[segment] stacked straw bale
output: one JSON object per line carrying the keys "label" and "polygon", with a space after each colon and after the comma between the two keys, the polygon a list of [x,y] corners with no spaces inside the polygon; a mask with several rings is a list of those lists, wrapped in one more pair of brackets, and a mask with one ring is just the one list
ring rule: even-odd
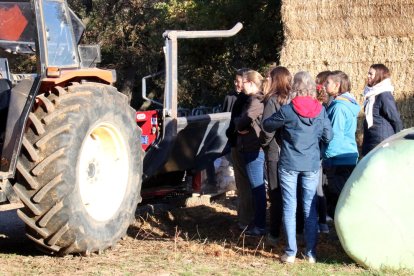
{"label": "stacked straw bale", "polygon": [[[296,0],[284,0],[282,7],[282,18],[284,25],[285,42],[280,55],[280,63],[288,68],[293,72],[304,70],[311,72],[314,76],[319,72],[325,70],[341,70],[347,73],[351,79],[352,85],[352,91],[362,105],[362,92],[364,87],[369,66],[374,63],[383,63],[390,68],[395,89],[394,94],[405,128],[414,126],[414,0],[310,0],[306,1]],[[361,113],[360,127],[363,118]]]}

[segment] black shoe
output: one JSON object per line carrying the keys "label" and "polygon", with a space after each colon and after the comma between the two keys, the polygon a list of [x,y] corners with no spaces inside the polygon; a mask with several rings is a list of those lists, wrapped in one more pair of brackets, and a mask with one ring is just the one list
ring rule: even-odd
{"label": "black shoe", "polygon": [[247,230],[246,232],[245,230],[245,234],[249,236],[253,236],[257,237],[266,235],[266,230],[262,228],[260,228],[256,226],[252,228]]}

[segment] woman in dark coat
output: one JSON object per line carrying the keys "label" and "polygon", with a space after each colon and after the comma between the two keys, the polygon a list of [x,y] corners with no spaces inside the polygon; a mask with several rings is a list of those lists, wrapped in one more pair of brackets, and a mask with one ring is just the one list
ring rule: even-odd
{"label": "woman in dark coat", "polygon": [[368,73],[367,85],[364,91],[364,110],[366,117],[364,123],[364,135],[362,147],[362,156],[367,154],[380,143],[387,138],[398,132],[402,129],[402,122],[393,96],[394,88],[391,82],[389,69],[384,64],[372,64]]}
{"label": "woman in dark coat", "polygon": [[[280,148],[277,140],[280,140],[280,131],[274,131],[272,132],[264,132],[264,138],[263,148],[265,153],[266,171],[266,176],[268,183],[268,191],[270,203],[270,225],[269,234],[267,240],[269,244],[276,246],[280,234],[280,230],[282,223],[282,200],[281,191],[278,182],[277,166],[278,164]],[[289,95],[291,88],[292,76],[288,69],[281,66],[279,66],[272,69],[269,73],[268,80],[269,84],[265,92],[263,119],[265,119],[271,116],[275,113],[280,110],[281,106],[289,103]]]}
{"label": "woman in dark coat", "polygon": [[258,72],[251,70],[244,74],[243,81],[243,89],[248,98],[244,106],[240,117],[234,119],[237,132],[237,149],[243,156],[246,173],[250,183],[252,193],[254,208],[254,219],[246,233],[250,235],[260,236],[265,234],[266,220],[266,192],[264,182],[264,153],[261,147],[261,138],[262,134],[261,127],[261,122],[263,111],[263,94],[262,92],[263,78]]}

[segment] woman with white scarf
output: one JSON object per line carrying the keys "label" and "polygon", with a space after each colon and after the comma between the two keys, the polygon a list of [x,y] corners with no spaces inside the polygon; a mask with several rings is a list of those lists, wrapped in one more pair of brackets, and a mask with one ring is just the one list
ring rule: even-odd
{"label": "woman with white scarf", "polygon": [[402,129],[402,124],[398,110],[393,96],[394,88],[391,82],[389,69],[384,64],[373,64],[369,69],[368,74],[367,85],[364,91],[364,110],[366,117],[364,123],[364,135],[362,147],[362,155],[365,155],[381,142],[390,136],[398,132]]}

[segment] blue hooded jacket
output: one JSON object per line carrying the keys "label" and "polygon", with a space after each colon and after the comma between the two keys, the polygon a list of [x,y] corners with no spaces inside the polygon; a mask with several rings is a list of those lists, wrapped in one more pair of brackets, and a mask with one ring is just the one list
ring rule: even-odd
{"label": "blue hooded jacket", "polygon": [[304,97],[300,96],[293,99],[290,104],[282,106],[280,110],[262,122],[265,131],[272,132],[280,128],[282,138],[281,151],[279,161],[279,167],[287,170],[298,171],[315,171],[320,169],[320,151],[319,142],[328,143],[332,137],[332,131],[329,119],[324,108],[318,101],[310,97]]}
{"label": "blue hooded jacket", "polygon": [[333,138],[325,150],[323,155],[324,159],[323,164],[327,167],[342,165],[356,165],[359,155],[355,135],[357,127],[357,118],[360,108],[353,95],[348,92],[346,92],[335,98],[328,108],[327,112],[332,125],[333,133]]}

